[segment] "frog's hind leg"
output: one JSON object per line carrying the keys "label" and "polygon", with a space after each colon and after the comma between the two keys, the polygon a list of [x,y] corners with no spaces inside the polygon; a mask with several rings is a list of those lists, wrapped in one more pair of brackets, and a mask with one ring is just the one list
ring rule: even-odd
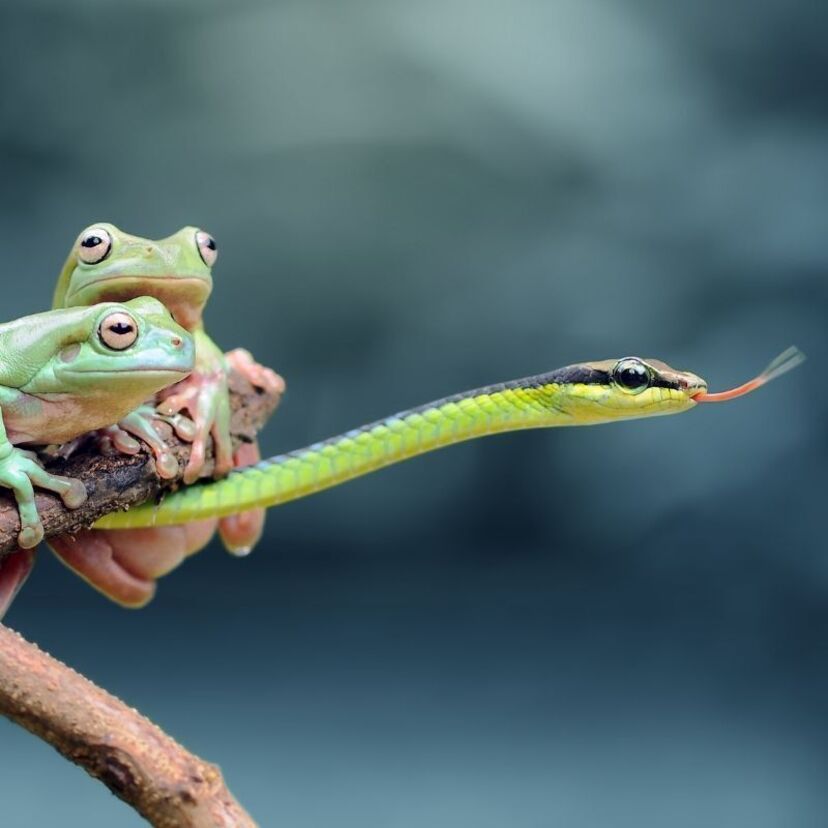
{"label": "frog's hind leg", "polygon": [[11,554],[0,560],[0,622],[5,614],[26,581],[34,566],[36,553],[34,549],[26,549]]}

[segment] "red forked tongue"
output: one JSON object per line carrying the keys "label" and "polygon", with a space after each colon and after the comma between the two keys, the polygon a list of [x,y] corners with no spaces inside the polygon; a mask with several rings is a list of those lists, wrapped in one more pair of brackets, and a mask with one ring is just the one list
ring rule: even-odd
{"label": "red forked tongue", "polygon": [[805,360],[805,356],[798,348],[791,346],[775,358],[758,376],[739,386],[726,391],[713,393],[701,392],[693,397],[694,402],[720,402],[732,400],[752,392],[796,367]]}

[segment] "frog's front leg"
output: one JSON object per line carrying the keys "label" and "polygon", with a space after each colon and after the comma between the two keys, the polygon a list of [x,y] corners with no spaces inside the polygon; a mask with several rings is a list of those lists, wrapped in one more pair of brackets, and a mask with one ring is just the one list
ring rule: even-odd
{"label": "frog's front leg", "polygon": [[159,413],[151,403],[139,407],[115,425],[102,429],[99,433],[103,438],[108,439],[117,450],[125,454],[137,454],[142,446],[135,437],[144,442],[150,449],[155,459],[157,473],[161,478],[168,479],[174,478],[178,472],[178,461],[167,445],[162,434],[158,430],[157,424],[159,420],[169,424],[180,439],[188,442],[194,439],[196,432],[194,423],[182,415],[165,416]]}
{"label": "frog's front leg", "polygon": [[67,508],[77,508],[86,500],[87,492],[81,480],[50,474],[39,463],[34,453],[17,448],[6,439],[5,443],[0,442],[0,484],[12,490],[17,502],[21,528],[18,538],[19,545],[25,549],[33,548],[43,539],[44,530],[36,506],[33,485],[58,493]]}

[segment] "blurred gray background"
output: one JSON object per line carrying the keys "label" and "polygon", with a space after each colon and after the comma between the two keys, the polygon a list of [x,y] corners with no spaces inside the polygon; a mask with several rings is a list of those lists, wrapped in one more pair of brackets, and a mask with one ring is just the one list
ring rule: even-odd
{"label": "blurred gray background", "polygon": [[[744,381],[791,342],[809,353],[807,366],[748,399],[675,417],[590,429],[524,433],[459,446],[271,512],[265,540],[250,559],[234,560],[214,545],[165,580],[149,608],[130,613],[107,603],[42,550],[37,569],[6,621],[147,714],[189,747],[222,766],[232,790],[264,825],[361,827],[822,826],[828,804],[828,558],[826,544],[828,297],[828,60],[825,5],[793,0],[669,3],[652,0],[266,2],[9,0],[0,4],[0,222],[5,320],[47,307],[59,267],[80,228],[103,219],[150,238],[196,223],[216,235],[220,249],[207,327],[224,347],[245,346],[286,376],[290,393],[262,440],[267,453],[287,450],[450,392],[589,359],[641,354],[697,371],[717,389]],[[33,737],[0,720],[0,821],[3,826],[138,826],[133,812]]]}

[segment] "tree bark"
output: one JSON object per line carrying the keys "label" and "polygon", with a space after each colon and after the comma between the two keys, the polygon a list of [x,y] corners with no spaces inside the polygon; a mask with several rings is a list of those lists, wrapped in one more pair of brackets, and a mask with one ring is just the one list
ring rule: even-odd
{"label": "tree bark", "polygon": [[[45,536],[69,533],[88,527],[101,516],[117,509],[142,503],[178,487],[190,453],[190,446],[177,438],[170,427],[161,423],[168,444],[179,461],[179,476],[171,480],[163,480],[157,476],[153,459],[146,449],[137,455],[101,454],[98,446],[93,443],[87,448],[81,447],[68,460],[55,455],[42,454],[48,469],[56,473],[81,479],[87,488],[87,499],[78,509],[67,509],[57,495],[39,490],[36,495],[37,507],[45,529]],[[230,380],[232,414],[231,431],[235,446],[253,440],[279,402],[279,395],[267,393],[254,387],[239,374],[231,373]],[[0,559],[17,550],[17,537],[20,530],[19,516],[14,498],[7,490],[0,490]],[[212,465],[212,452],[208,447],[208,474]]]}
{"label": "tree bark", "polygon": [[157,828],[255,828],[256,824],[235,799],[225,785],[219,768],[192,755],[139,713],[4,626],[0,625],[0,713],[49,743],[64,756],[104,783],[114,794],[126,802]]}
{"label": "tree bark", "polygon": [[[0,625],[0,713],[51,744],[66,758],[79,765],[158,828],[255,828],[255,823],[228,791],[218,768],[194,756],[140,714],[4,626]],[[99,517],[118,508],[138,504],[178,487],[190,453],[190,446],[176,437],[171,428],[164,426],[166,442],[179,461],[180,475],[174,480],[162,480],[157,476],[153,459],[146,450],[137,455],[101,454],[95,442],[80,448],[67,460],[54,453],[41,455],[51,471],[82,479],[87,489],[87,501],[74,511],[65,508],[58,496],[38,491],[37,504],[47,537],[86,528]],[[231,430],[235,446],[252,441],[278,404],[280,396],[256,389],[239,374],[230,374],[232,417]],[[0,558],[16,550],[20,526],[16,503],[9,493],[0,491]],[[208,470],[212,464],[212,448],[208,447]]]}

